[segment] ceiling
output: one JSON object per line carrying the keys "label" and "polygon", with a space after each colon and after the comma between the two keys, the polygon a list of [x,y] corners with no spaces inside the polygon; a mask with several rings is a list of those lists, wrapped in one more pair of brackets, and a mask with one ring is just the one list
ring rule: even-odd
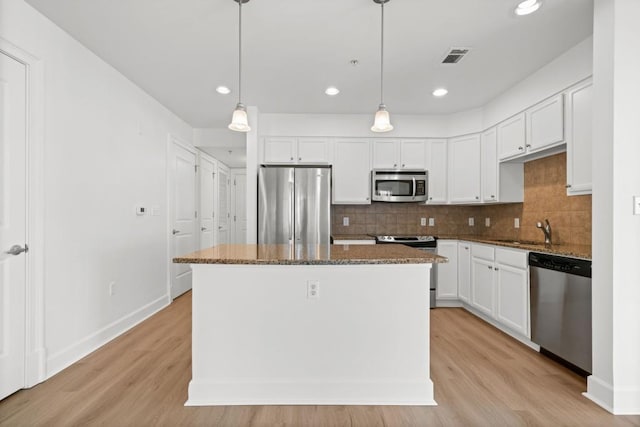
{"label": "ceiling", "polygon": [[[391,0],[385,7],[385,103],[392,114],[445,114],[480,107],[592,33],[593,0],[546,0],[538,12],[521,18],[513,15],[517,0]],[[25,0],[191,125],[198,128],[226,127],[237,99],[237,32],[238,4],[231,0]],[[380,6],[369,0],[253,0],[243,6],[243,102],[267,113],[371,113],[372,118],[379,102]],[[456,65],[440,64],[449,47],[472,47],[471,53]],[[438,86],[448,87],[449,95],[440,100],[430,94]],[[234,91],[225,97],[215,92],[217,85],[227,85]],[[338,96],[329,97],[323,92],[331,84],[342,90]],[[352,58],[360,62],[356,67],[350,64]]]}

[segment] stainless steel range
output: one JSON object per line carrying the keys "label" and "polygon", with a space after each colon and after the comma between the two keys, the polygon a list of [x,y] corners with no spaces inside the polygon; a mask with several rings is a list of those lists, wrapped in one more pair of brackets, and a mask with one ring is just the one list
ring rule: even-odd
{"label": "stainless steel range", "polygon": [[[398,236],[383,235],[379,236],[376,236],[376,244],[403,244],[421,250],[435,254],[437,254],[437,238],[433,236]],[[433,308],[435,307],[437,280],[437,265],[435,262],[432,266],[430,274],[430,307]]]}

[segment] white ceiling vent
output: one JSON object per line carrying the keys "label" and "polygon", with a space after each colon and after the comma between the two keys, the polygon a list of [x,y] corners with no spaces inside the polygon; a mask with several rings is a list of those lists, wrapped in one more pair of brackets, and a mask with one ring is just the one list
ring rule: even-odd
{"label": "white ceiling vent", "polygon": [[455,64],[459,62],[464,56],[470,52],[471,48],[457,47],[452,47],[447,53],[442,61],[443,64]]}

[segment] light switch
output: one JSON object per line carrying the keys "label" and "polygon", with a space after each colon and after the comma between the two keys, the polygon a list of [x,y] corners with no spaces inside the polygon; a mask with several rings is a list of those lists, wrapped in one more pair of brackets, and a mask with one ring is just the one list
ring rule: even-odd
{"label": "light switch", "polygon": [[343,226],[349,226],[349,217],[343,217]]}
{"label": "light switch", "polygon": [[468,220],[468,225],[470,226],[474,226],[474,217],[469,217]]}
{"label": "light switch", "polygon": [[485,227],[490,227],[490,218],[488,217],[486,218],[485,219]]}
{"label": "light switch", "polygon": [[518,229],[519,227],[520,229],[520,222],[519,218],[514,218],[514,228]]}

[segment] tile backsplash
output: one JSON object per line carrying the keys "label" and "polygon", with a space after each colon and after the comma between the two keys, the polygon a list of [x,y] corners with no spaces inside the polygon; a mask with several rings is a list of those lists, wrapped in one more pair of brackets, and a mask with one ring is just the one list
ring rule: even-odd
{"label": "tile backsplash", "polygon": [[[549,219],[553,232],[553,241],[557,244],[591,244],[591,195],[567,197],[565,188],[566,176],[566,152],[529,162],[524,165],[525,190],[523,203],[474,206],[430,206],[407,203],[373,203],[369,205],[333,205],[332,210],[332,234],[406,234],[447,236],[472,235],[483,237],[544,242],[543,232],[535,227],[536,222]],[[514,218],[519,218],[520,228],[514,228]],[[343,217],[349,217],[349,226],[343,226]],[[421,226],[421,218],[426,218],[427,226]],[[474,226],[469,226],[469,218],[474,218]],[[433,218],[435,225],[429,226],[429,218]],[[489,218],[490,225],[486,227],[485,218]]]}

